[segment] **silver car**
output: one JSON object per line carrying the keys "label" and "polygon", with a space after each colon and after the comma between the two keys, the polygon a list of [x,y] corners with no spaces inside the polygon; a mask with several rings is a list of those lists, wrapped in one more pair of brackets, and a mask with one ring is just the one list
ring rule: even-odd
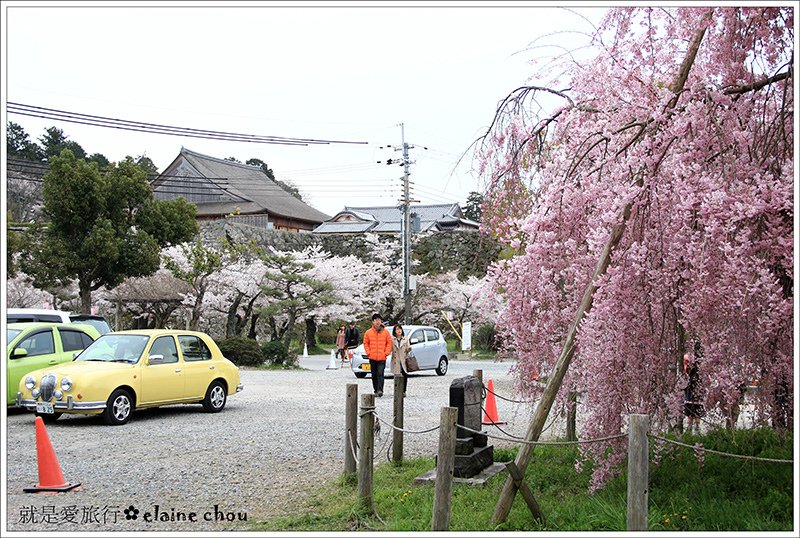
{"label": "silver car", "polygon": [[[408,325],[403,327],[405,335],[408,337],[419,366],[420,371],[433,370],[440,376],[445,375],[448,369],[449,359],[447,349],[447,344],[441,332],[437,328],[430,326]],[[352,350],[351,368],[356,378],[365,378],[370,372],[370,363],[362,344]],[[386,373],[387,377],[391,377],[389,362],[392,358],[387,358]],[[393,327],[387,327],[383,330],[387,330],[392,334]]]}

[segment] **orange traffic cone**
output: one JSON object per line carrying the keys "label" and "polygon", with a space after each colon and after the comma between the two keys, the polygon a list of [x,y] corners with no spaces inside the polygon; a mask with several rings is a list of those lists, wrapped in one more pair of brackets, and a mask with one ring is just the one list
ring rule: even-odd
{"label": "orange traffic cone", "polygon": [[489,378],[488,385],[485,413],[482,421],[483,425],[503,425],[508,423],[506,421],[499,421],[494,390],[493,381]]}
{"label": "orange traffic cone", "polygon": [[65,492],[80,486],[80,483],[72,484],[66,482],[62,473],[56,456],[51,444],[42,417],[36,417],[35,421],[39,482],[34,488],[24,488],[24,492],[32,493]]}

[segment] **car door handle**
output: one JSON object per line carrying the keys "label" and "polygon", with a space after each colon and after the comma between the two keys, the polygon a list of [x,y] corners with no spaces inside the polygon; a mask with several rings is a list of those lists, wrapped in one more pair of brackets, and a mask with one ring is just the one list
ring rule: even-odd
{"label": "car door handle", "polygon": [[210,365],[209,368],[209,369],[213,369],[211,370],[215,369],[215,366],[214,365]]}
{"label": "car door handle", "polygon": [[55,360],[50,360],[49,363],[51,365],[57,364],[57,361]]}
{"label": "car door handle", "polygon": [[176,373],[180,373],[181,372],[181,368],[176,368],[175,371]]}

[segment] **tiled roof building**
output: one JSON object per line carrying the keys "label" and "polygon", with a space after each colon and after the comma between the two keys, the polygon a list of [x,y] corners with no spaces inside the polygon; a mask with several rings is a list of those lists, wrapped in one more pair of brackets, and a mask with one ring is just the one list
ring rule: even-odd
{"label": "tiled roof building", "polygon": [[[346,207],[331,219],[324,222],[314,229],[314,233],[400,233],[402,229],[403,215],[402,206],[386,206],[382,207]],[[477,231],[479,226],[477,222],[464,218],[459,204],[442,204],[438,205],[411,205],[412,227],[413,232],[437,231],[472,230]]]}
{"label": "tiled roof building", "polygon": [[328,216],[291,195],[268,177],[260,167],[248,165],[204,155],[182,148],[178,156],[153,183],[154,194],[157,199],[169,199],[181,197],[196,205],[198,220],[216,220],[231,216],[247,224],[291,231],[310,231],[326,220]]}

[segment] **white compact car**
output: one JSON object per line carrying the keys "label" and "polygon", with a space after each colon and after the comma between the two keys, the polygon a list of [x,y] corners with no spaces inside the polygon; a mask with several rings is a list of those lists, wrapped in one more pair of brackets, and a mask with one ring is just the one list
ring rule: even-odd
{"label": "white compact car", "polygon": [[[408,325],[403,326],[405,335],[409,337],[409,341],[416,356],[420,371],[433,370],[440,376],[445,375],[448,369],[449,359],[447,349],[447,344],[441,332],[437,328],[430,326]],[[352,350],[351,368],[356,378],[365,378],[370,372],[370,363],[362,344]],[[391,377],[389,362],[392,355],[387,360],[386,373],[387,377]],[[393,327],[387,327],[383,330],[387,330],[392,334]]]}
{"label": "white compact car", "polygon": [[93,326],[101,335],[113,331],[110,325],[104,316],[73,313],[69,312],[49,309],[21,308],[7,308],[6,313],[7,323],[74,323],[87,324]]}

